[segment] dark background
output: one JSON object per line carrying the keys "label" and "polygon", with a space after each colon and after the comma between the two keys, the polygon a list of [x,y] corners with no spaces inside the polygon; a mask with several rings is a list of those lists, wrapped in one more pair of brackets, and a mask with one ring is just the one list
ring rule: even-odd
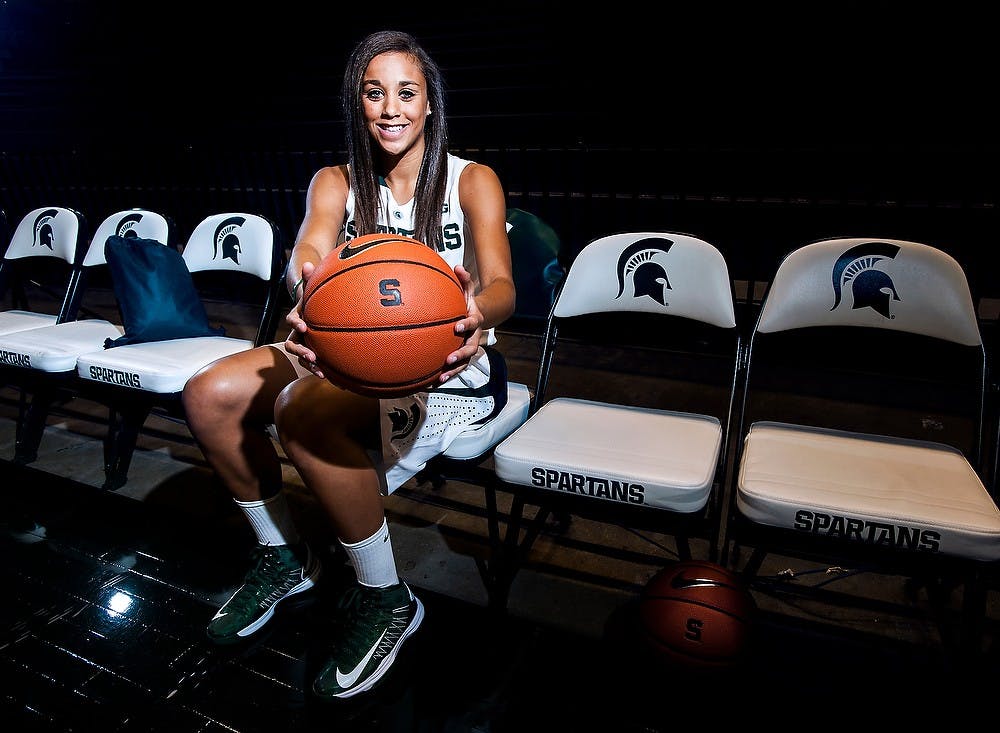
{"label": "dark background", "polygon": [[12,222],[36,206],[58,204],[79,207],[93,224],[119,207],[142,206],[164,210],[187,232],[202,216],[225,209],[257,211],[276,220],[290,244],[301,216],[305,186],[316,167],[344,160],[339,88],[346,55],[363,33],[388,26],[413,32],[440,63],[447,81],[453,151],[495,166],[508,191],[508,203],[538,213],[557,229],[569,257],[594,236],[626,229],[649,228],[686,231],[714,241],[730,259],[735,277],[759,281],[788,248],[823,236],[874,236],[916,239],[950,250],[970,269],[978,295],[991,292],[998,195],[995,45],[984,9],[954,3],[925,9],[902,3],[612,3],[600,6],[534,3],[440,5],[190,2],[85,2],[81,0],[9,0],[0,6],[0,204]]}

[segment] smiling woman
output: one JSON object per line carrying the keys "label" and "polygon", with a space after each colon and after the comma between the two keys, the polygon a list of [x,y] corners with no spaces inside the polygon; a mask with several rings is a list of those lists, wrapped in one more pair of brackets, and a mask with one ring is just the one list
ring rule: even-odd
{"label": "smiling woman", "polygon": [[[189,426],[205,455],[254,528],[258,541],[246,580],[208,624],[208,638],[222,644],[247,639],[272,619],[276,603],[312,588],[321,572],[320,563],[296,530],[281,490],[281,463],[265,428],[274,423],[285,453],[322,506],[358,578],[343,592],[333,653],[321,667],[311,689],[318,698],[347,698],[370,689],[387,671],[402,644],[422,624],[424,606],[397,573],[382,498],[421,471],[428,460],[444,451],[466,426],[490,422],[507,404],[506,364],[494,348],[496,327],[512,314],[515,300],[504,191],[493,168],[449,154],[443,78],[436,63],[410,34],[382,30],[363,38],[350,55],[341,88],[349,161],[315,172],[306,195],[306,210],[285,276],[294,304],[286,319],[290,330],[287,340],[217,361],[194,376],[185,387],[184,400]],[[352,250],[346,242],[385,232],[404,234],[435,251],[446,276],[424,279],[417,285],[424,300],[456,298],[460,312],[448,320],[449,338],[440,375],[417,392],[379,396],[347,390],[336,373],[325,379],[303,311],[327,260]],[[338,307],[361,309],[403,285],[384,279],[372,282],[373,296],[361,293]],[[373,372],[385,369],[377,360],[399,357],[372,349]]]}

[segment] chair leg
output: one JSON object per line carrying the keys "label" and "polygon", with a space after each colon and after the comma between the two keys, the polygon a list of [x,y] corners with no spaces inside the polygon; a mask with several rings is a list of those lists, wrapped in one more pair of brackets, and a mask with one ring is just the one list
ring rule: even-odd
{"label": "chair leg", "polygon": [[151,410],[147,405],[137,407],[119,408],[109,421],[109,427],[105,442],[105,481],[103,488],[107,490],[116,490],[127,484],[129,467],[140,430]]}
{"label": "chair leg", "polygon": [[692,559],[689,538],[683,534],[679,534],[675,536],[675,540],[679,561],[688,561]]}
{"label": "chair leg", "polygon": [[987,594],[986,583],[983,572],[978,570],[972,570],[967,573],[964,584],[961,610],[959,638],[959,657],[963,665],[977,662],[982,652],[983,631],[987,602]]}
{"label": "chair leg", "polygon": [[759,548],[754,548],[751,553],[750,557],[740,572],[743,577],[750,579],[757,575],[768,553],[766,550]]}
{"label": "chair leg", "polygon": [[38,391],[33,396],[18,425],[15,446],[14,463],[22,465],[30,464],[37,459],[38,451],[51,406],[54,400],[53,394],[48,391]]}

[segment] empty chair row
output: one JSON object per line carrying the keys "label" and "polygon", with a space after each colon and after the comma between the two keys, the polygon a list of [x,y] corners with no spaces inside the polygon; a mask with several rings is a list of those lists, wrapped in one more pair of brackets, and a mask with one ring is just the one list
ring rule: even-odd
{"label": "empty chair row", "polygon": [[[560,284],[545,329],[537,380],[523,417],[479,456],[438,458],[427,475],[483,484],[496,551],[490,571],[491,602],[503,608],[509,586],[553,512],[657,530],[674,536],[680,560],[697,554],[737,570],[753,584],[768,554],[826,560],[834,566],[903,575],[963,590],[957,653],[975,651],[984,611],[986,580],[1000,558],[1000,511],[988,486],[987,355],[965,273],[956,259],[937,248],[917,242],[877,238],[839,238],[807,243],[786,255],[773,275],[748,339],[741,339],[734,314],[734,298],[726,261],[711,243],[682,233],[646,231],[602,236],[583,247]],[[511,492],[514,501],[506,518],[497,511],[496,491]]]}
{"label": "empty chair row", "polygon": [[[106,488],[117,488],[124,483],[139,430],[152,410],[181,419],[180,394],[188,378],[205,365],[221,357],[268,342],[275,334],[285,261],[284,246],[278,229],[268,219],[252,213],[226,212],[208,216],[193,229],[180,252],[174,243],[171,221],[162,213],[138,208],[116,212],[98,224],[88,244],[84,239],[85,220],[78,212],[59,206],[39,208],[25,215],[13,234],[0,268],[4,289],[15,289],[34,280],[42,265],[59,261],[66,276],[59,314],[51,315],[20,308],[0,313],[0,368],[4,382],[20,388],[31,400],[18,419],[15,460],[22,463],[34,462],[50,408],[58,399],[79,395],[108,405],[109,413],[105,455]],[[240,292],[243,304],[255,311],[256,334],[228,334],[209,323],[205,304],[210,297],[225,298]],[[112,288],[121,322],[107,318],[107,309],[89,305],[102,279]]]}

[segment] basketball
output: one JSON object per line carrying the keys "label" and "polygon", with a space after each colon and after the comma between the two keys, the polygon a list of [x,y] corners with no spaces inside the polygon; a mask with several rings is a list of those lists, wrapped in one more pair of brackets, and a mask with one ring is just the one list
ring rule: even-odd
{"label": "basketball", "polygon": [[447,356],[462,345],[464,339],[454,332],[455,323],[468,315],[465,293],[453,269],[436,251],[415,239],[399,235],[375,234],[358,237],[338,246],[319,263],[305,285],[301,314],[308,327],[304,343],[313,350],[325,377],[333,383],[362,395],[385,398],[403,396],[422,390],[435,383],[445,369]]}
{"label": "basketball", "polygon": [[639,600],[639,622],[642,636],[650,651],[669,662],[692,666],[711,668],[727,667],[737,661],[743,651],[756,605],[752,596],[738,576],[720,565],[706,561],[691,560],[677,562],[657,572],[646,584]]}

